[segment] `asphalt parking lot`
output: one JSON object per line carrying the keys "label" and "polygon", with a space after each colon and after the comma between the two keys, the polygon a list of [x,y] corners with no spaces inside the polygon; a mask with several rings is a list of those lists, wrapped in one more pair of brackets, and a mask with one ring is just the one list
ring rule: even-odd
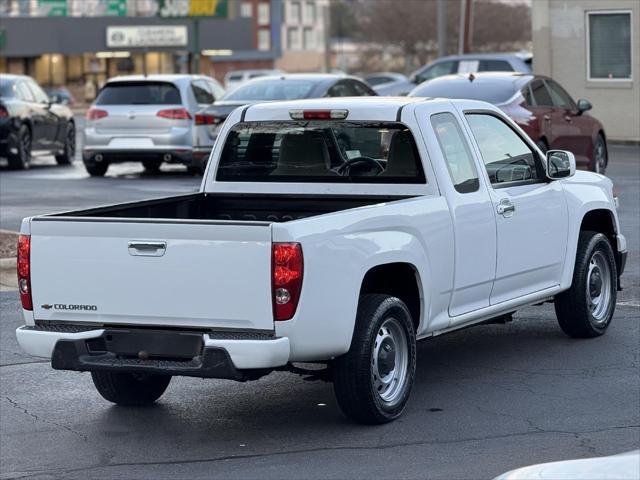
{"label": "asphalt parking lot", "polygon": [[[0,293],[0,478],[331,478],[491,478],[507,470],[533,463],[618,453],[640,448],[640,147],[612,146],[609,173],[618,188],[621,204],[620,215],[630,252],[613,324],[604,337],[590,340],[571,340],[561,333],[550,305],[523,309],[510,324],[480,326],[419,343],[417,380],[405,415],[394,423],[376,427],[353,426],[339,412],[330,383],[306,382],[292,374],[276,373],[255,382],[241,384],[228,381],[176,378],[156,406],[144,409],[111,406],[96,393],[88,374],[53,371],[47,362],[21,354],[13,332],[22,323],[16,292]],[[118,165],[103,179],[88,179],[80,163],[62,169],[46,158],[24,172],[0,171],[0,229],[17,230],[22,216],[197,190],[200,180],[173,166],[155,176],[143,175],[141,165]]]}

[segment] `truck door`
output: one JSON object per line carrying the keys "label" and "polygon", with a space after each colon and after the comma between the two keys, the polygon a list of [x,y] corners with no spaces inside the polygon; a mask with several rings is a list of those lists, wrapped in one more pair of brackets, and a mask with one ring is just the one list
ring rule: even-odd
{"label": "truck door", "polygon": [[443,161],[434,161],[434,169],[439,166],[440,189],[447,198],[454,226],[454,282],[449,305],[449,316],[453,317],[489,306],[489,300],[495,274],[496,258],[496,221],[493,211],[493,205],[483,178],[479,178],[478,171],[470,148],[456,116],[448,111],[431,115],[429,121],[433,129],[437,142],[428,142],[432,147],[431,152],[434,157],[441,156]]}
{"label": "truck door", "polygon": [[489,192],[492,198],[497,230],[497,248],[496,273],[490,299],[492,305],[559,285],[565,257],[568,231],[568,211],[562,187],[559,182],[551,182],[546,179],[542,160],[530,144],[503,119],[497,113],[473,111],[465,115],[490,182]]}

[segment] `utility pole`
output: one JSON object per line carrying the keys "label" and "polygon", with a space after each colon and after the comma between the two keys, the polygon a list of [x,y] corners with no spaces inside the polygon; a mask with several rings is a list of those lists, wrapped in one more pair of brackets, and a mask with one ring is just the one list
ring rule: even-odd
{"label": "utility pole", "polygon": [[471,49],[472,16],[473,8],[473,0],[461,0],[459,35],[458,48],[458,54],[470,53]]}
{"label": "utility pole", "polygon": [[446,4],[447,0],[437,0],[437,37],[438,57],[446,56],[447,52],[447,34],[446,30],[447,24],[447,19]]}
{"label": "utility pole", "polygon": [[199,33],[199,20],[196,16],[192,22],[193,27],[192,60],[192,74],[200,74],[200,56]]}

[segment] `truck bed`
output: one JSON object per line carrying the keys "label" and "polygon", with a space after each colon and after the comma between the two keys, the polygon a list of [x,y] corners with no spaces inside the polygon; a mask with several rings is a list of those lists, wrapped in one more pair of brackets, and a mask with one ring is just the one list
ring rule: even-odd
{"label": "truck bed", "polygon": [[61,216],[72,217],[117,218],[156,219],[226,221],[286,222],[303,218],[374,204],[399,200],[410,197],[404,196],[359,196],[305,195],[276,195],[196,193],[148,200],[62,213],[46,216],[52,218]]}

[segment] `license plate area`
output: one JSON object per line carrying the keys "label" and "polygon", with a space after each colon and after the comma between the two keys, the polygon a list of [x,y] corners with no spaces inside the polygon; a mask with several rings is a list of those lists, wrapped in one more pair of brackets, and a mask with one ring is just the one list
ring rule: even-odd
{"label": "license plate area", "polygon": [[144,329],[107,329],[101,337],[90,339],[86,341],[87,350],[90,355],[102,355],[110,353],[122,358],[157,359],[191,359],[201,354],[204,346],[202,333]]}

